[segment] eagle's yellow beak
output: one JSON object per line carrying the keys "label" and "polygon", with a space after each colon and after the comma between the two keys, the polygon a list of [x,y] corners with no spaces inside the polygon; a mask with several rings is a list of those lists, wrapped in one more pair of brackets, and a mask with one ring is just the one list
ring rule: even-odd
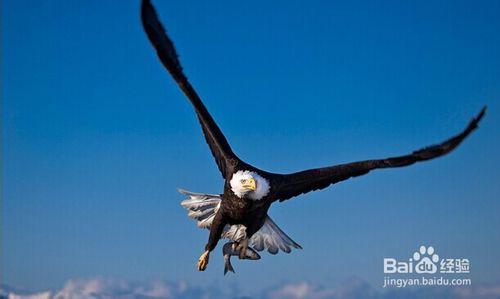
{"label": "eagle's yellow beak", "polygon": [[245,181],[242,185],[245,189],[248,189],[252,191],[256,190],[256,181],[252,178],[246,180]]}

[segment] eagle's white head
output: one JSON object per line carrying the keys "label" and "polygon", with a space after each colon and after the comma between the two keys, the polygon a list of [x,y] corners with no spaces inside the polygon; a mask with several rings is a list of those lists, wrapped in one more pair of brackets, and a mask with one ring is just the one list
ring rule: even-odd
{"label": "eagle's white head", "polygon": [[259,200],[266,196],[269,192],[270,188],[269,182],[264,178],[257,173],[252,171],[244,171],[240,170],[233,174],[232,178],[230,181],[231,189],[235,195],[242,199],[245,196],[253,200]]}

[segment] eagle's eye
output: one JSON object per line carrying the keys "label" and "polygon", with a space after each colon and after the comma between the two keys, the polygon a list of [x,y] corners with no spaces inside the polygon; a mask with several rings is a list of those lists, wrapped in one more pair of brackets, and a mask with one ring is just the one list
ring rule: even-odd
{"label": "eagle's eye", "polygon": [[241,179],[240,182],[242,184],[244,184],[246,181],[246,179]]}

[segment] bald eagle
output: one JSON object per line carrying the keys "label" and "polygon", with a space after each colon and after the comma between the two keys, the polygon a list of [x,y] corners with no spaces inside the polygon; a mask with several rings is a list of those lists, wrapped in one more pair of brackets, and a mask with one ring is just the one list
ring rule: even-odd
{"label": "bald eagle", "polygon": [[143,0],[141,11],[142,24],[149,39],[155,49],[160,60],[193,106],[205,138],[224,181],[224,191],[221,195],[199,194],[181,190],[189,198],[181,203],[189,210],[189,216],[198,220],[198,226],[210,230],[209,238],[204,251],[197,263],[197,270],[204,271],[208,264],[210,252],[215,248],[220,238],[229,238],[234,246],[229,246],[243,259],[253,255],[256,260],[258,255],[252,253],[266,249],[273,255],[280,250],[287,253],[293,248],[302,247],[285,234],[271,219],[267,214],[269,207],[276,201],[284,201],[299,195],[324,188],[353,177],[364,175],[375,169],[401,167],[443,156],[454,149],[474,130],[485,113],[485,106],[461,133],[439,144],[429,146],[406,155],[381,159],[367,160],[321,168],[311,169],[289,174],[280,174],[264,171],[246,163],[234,153],[225,137],[211,116],[193,87],[184,74],[173,43],[160,22],[154,8],[149,0]]}

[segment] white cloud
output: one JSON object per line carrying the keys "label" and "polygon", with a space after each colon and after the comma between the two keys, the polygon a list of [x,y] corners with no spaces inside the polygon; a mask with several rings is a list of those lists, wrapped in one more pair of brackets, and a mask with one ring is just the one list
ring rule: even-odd
{"label": "white cloud", "polygon": [[288,284],[283,285],[274,289],[270,290],[263,294],[263,297],[267,299],[301,299],[305,298],[318,299],[329,299],[333,298],[337,299],[364,298],[379,298],[377,292],[369,286],[369,284],[358,278],[353,278],[346,281],[339,286],[334,288],[329,288],[323,287],[309,283],[303,282]]}
{"label": "white cloud", "polygon": [[51,292],[40,292],[42,293],[38,293],[26,295],[18,295],[13,293],[9,293],[7,297],[10,299],[51,299]]}
{"label": "white cloud", "polygon": [[137,283],[132,283],[122,280],[106,278],[94,278],[90,279],[69,279],[60,290],[29,294],[25,293],[21,293],[3,288],[0,298],[17,299],[99,299],[116,298],[123,299],[150,298],[165,299],[188,298],[198,298],[197,294],[203,294],[197,288],[189,287],[185,282],[171,283],[163,281],[153,281],[141,284]]}
{"label": "white cloud", "polygon": [[500,299],[500,284],[479,284],[474,286],[450,288],[442,287],[425,287],[413,289],[392,289],[384,291],[377,291],[367,283],[360,279],[355,278],[349,280],[334,288],[323,287],[316,285],[304,282],[283,285],[273,289],[269,290],[263,294],[262,298],[267,299],[301,299],[305,298],[318,299],[381,299],[404,298],[420,299],[435,298],[460,299]]}
{"label": "white cloud", "polygon": [[[190,285],[185,282],[174,283],[162,281],[153,281],[145,283],[132,283],[122,280],[103,278],[94,278],[90,279],[70,279],[61,289],[54,291],[47,291],[36,293],[23,293],[4,287],[0,290],[0,298],[17,299],[106,299],[110,298],[123,299],[179,299],[206,298],[223,299],[242,298],[241,293],[234,290],[217,288],[217,287],[204,288]],[[495,299],[500,298],[500,284],[479,284],[468,287],[452,288],[434,287],[411,289],[392,289],[388,291],[378,291],[361,279],[355,278],[348,280],[336,287],[326,287],[307,282],[300,282],[283,284],[269,289],[263,290],[251,297],[244,298],[269,299],[379,299],[406,298],[419,299],[430,298],[467,299]]]}

